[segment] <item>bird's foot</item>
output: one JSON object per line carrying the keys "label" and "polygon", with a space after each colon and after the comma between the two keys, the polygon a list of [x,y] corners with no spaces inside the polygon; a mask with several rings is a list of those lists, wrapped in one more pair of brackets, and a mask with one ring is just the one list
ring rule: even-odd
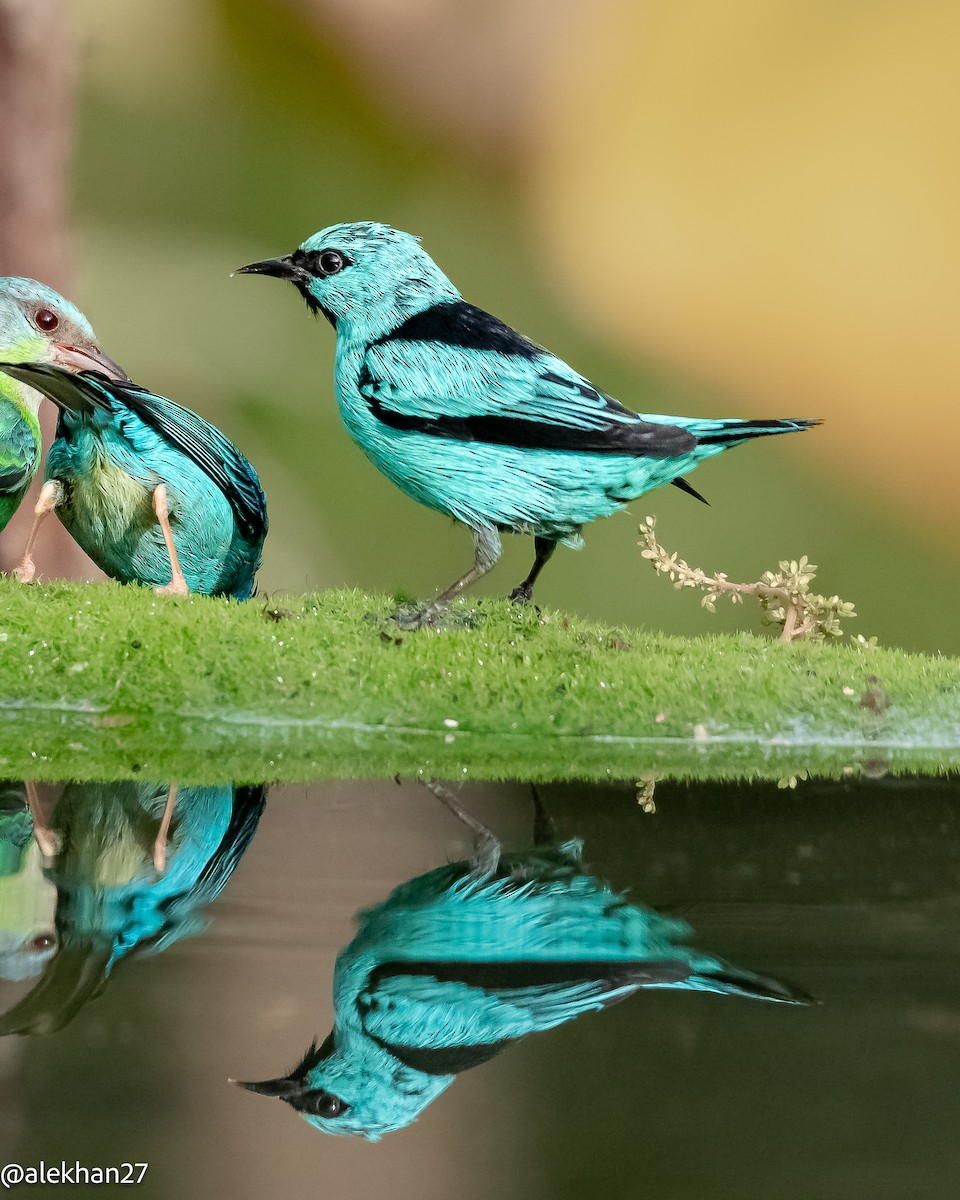
{"label": "bird's foot", "polygon": [[475,838],[471,863],[475,873],[492,876],[496,874],[499,866],[502,847],[500,842],[492,832],[486,830]]}
{"label": "bird's foot", "polygon": [[16,579],[22,584],[29,584],[35,582],[36,570],[36,566],[31,556],[24,556],[20,563],[14,569],[13,573]]}
{"label": "bird's foot", "polygon": [[49,866],[55,863],[62,849],[61,839],[58,834],[47,827],[34,827],[34,839],[39,849],[44,862],[44,866]]}
{"label": "bird's foot", "polygon": [[537,605],[532,603],[532,586],[525,583],[515,588],[507,597],[508,601],[514,603],[523,608],[529,607],[539,618],[542,609]]}
{"label": "bird's foot", "polygon": [[172,577],[170,583],[163,586],[154,587],[155,594],[160,595],[168,595],[187,596],[190,594],[188,585],[182,573],[175,573]]}
{"label": "bird's foot", "polygon": [[496,875],[499,866],[502,848],[501,843],[494,833],[468,811],[451,792],[434,780],[422,780],[425,787],[430,791],[460,820],[472,831],[474,836],[473,853],[471,857],[471,865],[474,872],[479,875]]}
{"label": "bird's foot", "polygon": [[45,808],[40,798],[37,785],[34,781],[28,780],[25,784],[28,807],[31,815],[33,827],[33,836],[43,858],[45,867],[53,865],[62,848],[61,834],[48,825]]}
{"label": "bird's foot", "polygon": [[410,611],[401,609],[393,614],[393,620],[400,629],[410,631],[434,626],[438,624],[445,607],[432,603],[417,610]]}

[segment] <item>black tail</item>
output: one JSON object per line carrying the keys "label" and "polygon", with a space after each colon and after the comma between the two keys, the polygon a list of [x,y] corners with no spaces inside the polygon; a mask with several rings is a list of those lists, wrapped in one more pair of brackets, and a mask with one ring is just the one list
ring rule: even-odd
{"label": "black tail", "polygon": [[719,422],[716,429],[697,435],[698,444],[716,444],[737,442],[759,437],[800,431],[822,423],[820,419],[782,419],[778,420],[732,420]]}
{"label": "black tail", "polygon": [[767,1001],[797,1005],[817,1004],[817,1000],[804,990],[791,983],[746,971],[727,965],[717,969],[704,971],[692,975],[686,985],[693,990],[711,991],[727,995],[737,995]]}
{"label": "black tail", "polygon": [[709,502],[681,476],[671,481],[672,485],[701,502],[709,506]]}

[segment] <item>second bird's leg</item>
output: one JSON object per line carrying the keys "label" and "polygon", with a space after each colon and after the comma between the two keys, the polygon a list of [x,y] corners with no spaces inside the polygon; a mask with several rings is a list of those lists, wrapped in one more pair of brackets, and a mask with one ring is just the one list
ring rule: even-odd
{"label": "second bird's leg", "polygon": [[36,783],[32,781],[25,781],[25,787],[29,809],[33,823],[33,837],[44,859],[50,861],[55,859],[61,850],[60,839],[57,833],[53,831],[47,822],[45,812],[37,790]]}
{"label": "second bird's leg", "polygon": [[165,872],[169,839],[169,831],[175,807],[178,790],[177,782],[172,782],[169,786],[168,795],[153,849],[153,861],[156,872],[161,875]]}
{"label": "second bird's leg", "polygon": [[153,507],[167,548],[171,569],[171,580],[169,584],[154,589],[157,594],[189,595],[189,588],[180,565],[169,521],[167,490],[164,484],[159,484],[153,492]]}
{"label": "second bird's leg", "polygon": [[535,560],[527,577],[510,594],[508,599],[520,603],[526,603],[531,600],[534,585],[540,573],[555,551],[557,543],[547,538],[535,537],[534,541],[535,551]]}
{"label": "second bird's leg", "polygon": [[43,484],[34,508],[34,519],[20,563],[14,570],[15,577],[22,583],[32,583],[35,577],[36,569],[32,554],[39,529],[45,517],[61,503],[63,498],[63,487],[57,480],[48,480]]}
{"label": "second bird's leg", "polygon": [[464,590],[483,576],[496,564],[502,553],[501,541],[498,531],[491,527],[481,527],[474,530],[475,548],[475,558],[473,567],[465,574],[441,593],[429,604],[410,616],[399,616],[395,618],[400,627],[406,629],[415,629],[434,624],[446,606]]}
{"label": "second bird's leg", "polygon": [[491,830],[470,813],[452,793],[434,780],[424,780],[424,785],[460,820],[474,833],[474,842],[472,863],[476,871],[483,874],[494,874],[499,864],[501,849],[500,842]]}

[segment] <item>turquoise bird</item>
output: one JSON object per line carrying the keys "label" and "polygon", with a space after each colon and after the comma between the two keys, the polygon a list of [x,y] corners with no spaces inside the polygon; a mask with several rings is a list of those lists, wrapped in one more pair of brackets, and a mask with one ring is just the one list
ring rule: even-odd
{"label": "turquoise bird", "polygon": [[27,583],[32,577],[30,552],[42,514],[55,509],[67,530],[104,573],[121,581],[153,585],[158,593],[228,595],[242,600],[252,596],[268,525],[265,498],[255,469],[220,431],[198,415],[129,381],[88,371],[75,374],[41,362],[0,363],[0,372],[45,394],[59,409],[56,439],[48,452],[45,483],[20,578]]}
{"label": "turquoise bird", "polygon": [[[89,322],[77,308],[53,290],[30,278],[3,277],[0,281],[0,358],[13,362],[37,361],[73,370],[93,369],[122,377],[122,370],[100,350]],[[41,395],[35,390],[10,376],[0,374],[0,531],[4,528],[21,502],[39,466],[41,451],[41,435],[38,417]]]}
{"label": "turquoise bird", "polygon": [[583,525],[618,510],[652,488],[670,482],[701,498],[681,477],[704,460],[754,437],[802,430],[815,422],[807,420],[720,420],[636,414],[600,390],[561,359],[538,346],[495,317],[468,303],[413,237],[381,223],[336,224],[314,235],[288,256],[246,265],[239,272],[274,276],[294,283],[313,312],[323,314],[336,329],[336,390],[344,426],[370,460],[405,493],[430,508],[449,514],[474,532],[475,558],[472,568],[403,624],[414,627],[433,623],[451,600],[491,569],[500,556],[502,531],[534,535],[535,562],[510,599],[529,601],[538,576],[559,542],[579,549]]}
{"label": "turquoise bird", "polygon": [[57,887],[56,950],[37,985],[0,1019],[0,1035],[52,1033],[66,1025],[87,1002],[101,994],[118,965],[137,956],[159,954],[181,939],[200,933],[208,923],[205,910],[223,890],[254,835],[265,804],[265,788],[233,786],[178,788],[139,782],[68,785],[58,802],[48,834],[59,848],[47,874]]}
{"label": "turquoise bird", "polygon": [[808,996],[775,980],[741,970],[683,944],[689,927],[631,902],[584,869],[579,840],[556,843],[551,823],[538,804],[533,849],[505,855],[495,837],[460,806],[456,799],[434,784],[431,789],[475,832],[473,860],[452,863],[400,885],[382,903],[360,914],[358,934],[337,957],[334,975],[334,1029],[319,1048],[315,1042],[291,1073],[268,1081],[241,1083],[248,1090],[285,1101],[314,1127],[327,1133],[360,1135],[372,1141],[409,1124],[465,1070],[485,1062],[522,1037],[555,1028],[583,1014],[603,1009],[647,988],[689,989],[794,1004],[810,1003]]}

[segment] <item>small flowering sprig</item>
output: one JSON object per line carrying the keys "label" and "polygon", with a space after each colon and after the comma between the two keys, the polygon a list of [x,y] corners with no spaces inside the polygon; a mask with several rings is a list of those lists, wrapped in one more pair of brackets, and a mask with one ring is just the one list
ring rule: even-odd
{"label": "small flowering sprig", "polygon": [[856,616],[854,605],[835,596],[826,597],[809,590],[817,569],[804,555],[799,560],[781,561],[777,572],[766,571],[756,583],[734,583],[722,572],[710,576],[699,568],[692,568],[675,553],[670,554],[658,543],[655,532],[656,518],[647,516],[640,526],[642,557],[652,562],[657,573],[667,575],[677,589],[698,588],[705,592],[700,604],[710,612],[716,612],[716,601],[723,595],[729,596],[733,604],[742,603],[745,595],[756,596],[764,612],[764,623],[781,626],[780,642],[787,643],[801,637],[816,640],[841,637],[840,620]]}

